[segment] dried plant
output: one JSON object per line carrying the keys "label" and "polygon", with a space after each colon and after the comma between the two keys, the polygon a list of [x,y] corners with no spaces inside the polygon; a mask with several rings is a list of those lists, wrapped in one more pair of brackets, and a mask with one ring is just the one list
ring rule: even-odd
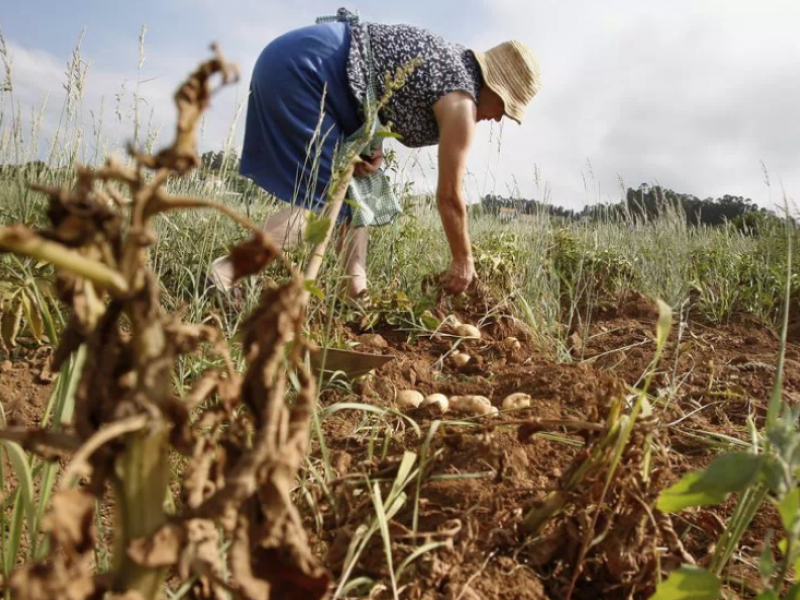
{"label": "dried plant", "polygon": [[[213,93],[210,78],[220,74],[223,85],[237,79],[237,70],[214,48],[215,56],[192,73],[175,95],[179,119],[174,142],[153,156],[130,148],[132,168],[110,159],[100,168],[78,167],[73,188],[37,187],[49,197],[50,228],[36,233],[23,225],[0,227],[0,249],[51,262],[56,269],[58,296],[72,307],[72,316],[54,357],[55,369],[83,344],[88,352],[75,397],[74,429],[72,433],[7,429],[0,435],[46,457],[65,452],[75,453],[59,484],[46,525],[52,541],[46,559],[20,567],[6,583],[19,600],[83,599],[107,597],[152,599],[160,596],[170,567],[185,581],[194,581],[194,597],[287,598],[320,598],[326,594],[329,578],[310,551],[290,494],[309,443],[309,421],[316,397],[315,382],[299,360],[304,347],[299,334],[304,311],[302,279],[287,265],[293,276],[286,284],[266,288],[260,304],[243,325],[243,348],[248,367],[244,376],[236,372],[220,333],[209,327],[183,324],[159,305],[159,284],[148,266],[148,248],[155,242],[150,223],[161,212],[209,207],[227,214],[252,234],[231,252],[237,279],[254,274],[281,255],[278,249],[258,228],[229,208],[210,201],[167,194],[162,188],[170,177],[183,175],[199,164],[196,148],[197,127]],[[108,486],[113,491],[115,546],[111,569],[103,574],[94,573],[93,513]],[[223,367],[206,371],[184,398],[177,397],[170,382],[177,358],[209,343],[222,359]],[[182,501],[177,515],[165,511],[173,452],[188,458],[182,477]],[[300,388],[292,405],[287,404],[286,342],[297,339],[287,360],[296,373]]]}

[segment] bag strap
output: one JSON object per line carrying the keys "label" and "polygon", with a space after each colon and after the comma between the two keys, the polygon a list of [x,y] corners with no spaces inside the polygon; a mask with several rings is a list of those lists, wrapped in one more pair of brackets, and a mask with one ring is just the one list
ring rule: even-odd
{"label": "bag strap", "polygon": [[[366,59],[368,75],[368,80],[366,94],[366,102],[372,104],[377,101],[376,82],[371,46],[371,42],[368,28],[364,28],[366,53]],[[316,19],[316,24],[340,22],[348,23],[350,26],[360,23],[360,17],[358,11],[354,13],[343,7],[338,9],[336,15],[321,16]]]}

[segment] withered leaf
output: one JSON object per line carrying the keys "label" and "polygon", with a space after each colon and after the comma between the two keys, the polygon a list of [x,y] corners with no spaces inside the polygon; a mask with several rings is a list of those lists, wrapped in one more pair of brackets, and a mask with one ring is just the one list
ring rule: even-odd
{"label": "withered leaf", "polygon": [[183,580],[188,579],[192,573],[202,575],[210,573],[216,576],[221,576],[222,568],[218,543],[219,537],[216,525],[212,521],[201,519],[189,519],[182,522],[166,524],[151,537],[132,541],[128,548],[128,556],[141,566],[154,569],[178,565],[178,573]]}
{"label": "withered leaf", "polygon": [[236,246],[231,252],[229,258],[233,266],[233,280],[237,281],[244,277],[258,273],[278,256],[279,250],[266,234],[259,232],[254,232],[250,238]]}
{"label": "withered leaf", "polygon": [[53,495],[51,512],[45,519],[44,524],[51,532],[59,546],[67,551],[73,551],[78,553],[91,552],[93,547],[92,523],[95,505],[95,497],[83,489],[73,489],[59,492]]}
{"label": "withered leaf", "polygon": [[31,333],[37,341],[41,342],[44,335],[44,325],[38,304],[36,303],[36,299],[31,297],[29,292],[27,291],[22,294],[22,301],[26,321]]}
{"label": "withered leaf", "polygon": [[89,332],[93,330],[102,316],[105,312],[106,306],[100,298],[95,286],[91,281],[84,279],[77,280],[76,288],[72,300],[74,312],[81,327],[83,332]]}
{"label": "withered leaf", "polygon": [[177,564],[185,537],[182,527],[177,524],[168,524],[158,530],[152,537],[133,540],[127,550],[128,556],[139,565],[149,568],[159,568]]}
{"label": "withered leaf", "polygon": [[81,488],[58,492],[53,496],[51,512],[46,517],[43,524],[52,534],[56,552],[46,561],[29,564],[14,573],[9,583],[13,598],[20,600],[91,600],[101,598],[105,591],[96,583],[92,568],[94,539],[92,528],[95,500],[94,496]]}
{"label": "withered leaf", "polygon": [[6,348],[11,349],[16,346],[16,339],[19,333],[23,310],[22,302],[17,297],[14,301],[3,302],[3,306],[2,317],[0,321],[0,330],[2,333],[2,342]]}
{"label": "withered leaf", "polygon": [[11,591],[11,597],[17,600],[98,600],[103,597],[105,590],[99,589],[90,573],[82,573],[72,570],[69,566],[64,564],[64,559],[58,559],[52,564],[32,563],[15,572],[11,577],[9,584]]}

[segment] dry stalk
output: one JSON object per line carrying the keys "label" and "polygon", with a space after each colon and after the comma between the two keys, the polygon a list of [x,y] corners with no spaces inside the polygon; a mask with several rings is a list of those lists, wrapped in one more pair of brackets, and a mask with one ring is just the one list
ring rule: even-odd
{"label": "dry stalk", "polygon": [[[53,500],[48,526],[53,541],[51,554],[40,562],[19,568],[8,583],[14,597],[23,600],[103,598],[108,592],[128,599],[161,597],[167,569],[174,568],[182,579],[198,578],[194,597],[289,598],[322,598],[328,590],[328,577],[308,548],[298,512],[292,504],[291,492],[309,443],[309,422],[316,396],[314,380],[298,360],[304,345],[297,343],[289,361],[302,387],[293,405],[287,404],[286,342],[298,339],[304,312],[302,279],[296,274],[287,284],[265,290],[261,303],[244,324],[243,346],[249,367],[243,377],[235,372],[218,332],[205,327],[184,325],[160,307],[158,282],[147,266],[148,247],[155,241],[149,222],[160,212],[207,207],[221,211],[252,232],[250,237],[231,252],[236,279],[255,274],[280,255],[278,248],[259,229],[227,207],[200,199],[170,196],[162,189],[169,177],[183,175],[200,163],[196,151],[197,126],[212,96],[211,78],[219,74],[224,84],[235,80],[239,73],[213,48],[215,56],[197,69],[177,91],[178,123],[174,142],[153,156],[130,149],[133,168],[109,160],[101,169],[78,167],[72,188],[36,188],[49,196],[50,229],[38,233],[21,226],[0,228],[0,249],[49,261],[56,268],[59,297],[72,306],[72,317],[54,359],[58,364],[83,344],[88,352],[75,397],[75,435],[13,431],[0,432],[0,437],[19,440],[30,450],[45,453],[76,451],[75,459]],[[93,573],[93,511],[108,484],[113,491],[116,510],[114,562],[110,572],[101,576]],[[170,382],[177,358],[208,342],[225,358],[226,367],[205,373],[186,398],[177,398]],[[175,451],[191,458],[183,479],[183,512],[171,517],[164,510],[170,476],[170,454]],[[220,400],[191,425],[189,413],[214,396]],[[250,417],[234,417],[234,408],[243,402]],[[228,559],[220,550],[225,537],[232,544]],[[123,334],[119,326],[123,317],[130,325],[130,334]],[[76,477],[85,477],[84,486],[71,488]]]}

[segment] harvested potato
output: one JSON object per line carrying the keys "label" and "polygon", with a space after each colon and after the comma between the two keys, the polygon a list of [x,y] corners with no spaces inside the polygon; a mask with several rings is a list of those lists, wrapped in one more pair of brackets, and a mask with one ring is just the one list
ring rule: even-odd
{"label": "harvested potato", "polygon": [[456,335],[463,338],[476,339],[481,339],[481,334],[480,330],[476,327],[472,325],[466,324],[461,324],[455,328]]}
{"label": "harvested potato", "polygon": [[426,397],[420,406],[424,407],[437,404],[443,413],[449,411],[449,401],[448,397],[443,394],[438,393],[434,393]]}
{"label": "harvested potato", "polygon": [[514,393],[505,398],[502,403],[503,410],[511,410],[531,407],[531,398],[528,394],[522,393]]}
{"label": "harvested potato", "polygon": [[512,336],[508,336],[510,337],[505,338],[504,343],[505,348],[509,350],[516,350],[521,348],[521,344],[517,338]]}
{"label": "harvested potato", "polygon": [[408,410],[419,407],[424,400],[424,396],[419,392],[415,390],[404,390],[397,393],[395,403],[398,408],[402,410]]}
{"label": "harvested potato", "polygon": [[483,396],[473,395],[468,395],[464,396],[457,396],[450,399],[450,408],[455,412],[471,415],[483,415],[490,414],[493,407],[489,399]]}
{"label": "harvested potato", "polygon": [[470,362],[471,358],[468,354],[459,352],[454,352],[451,356],[452,364],[458,368],[462,368]]}

